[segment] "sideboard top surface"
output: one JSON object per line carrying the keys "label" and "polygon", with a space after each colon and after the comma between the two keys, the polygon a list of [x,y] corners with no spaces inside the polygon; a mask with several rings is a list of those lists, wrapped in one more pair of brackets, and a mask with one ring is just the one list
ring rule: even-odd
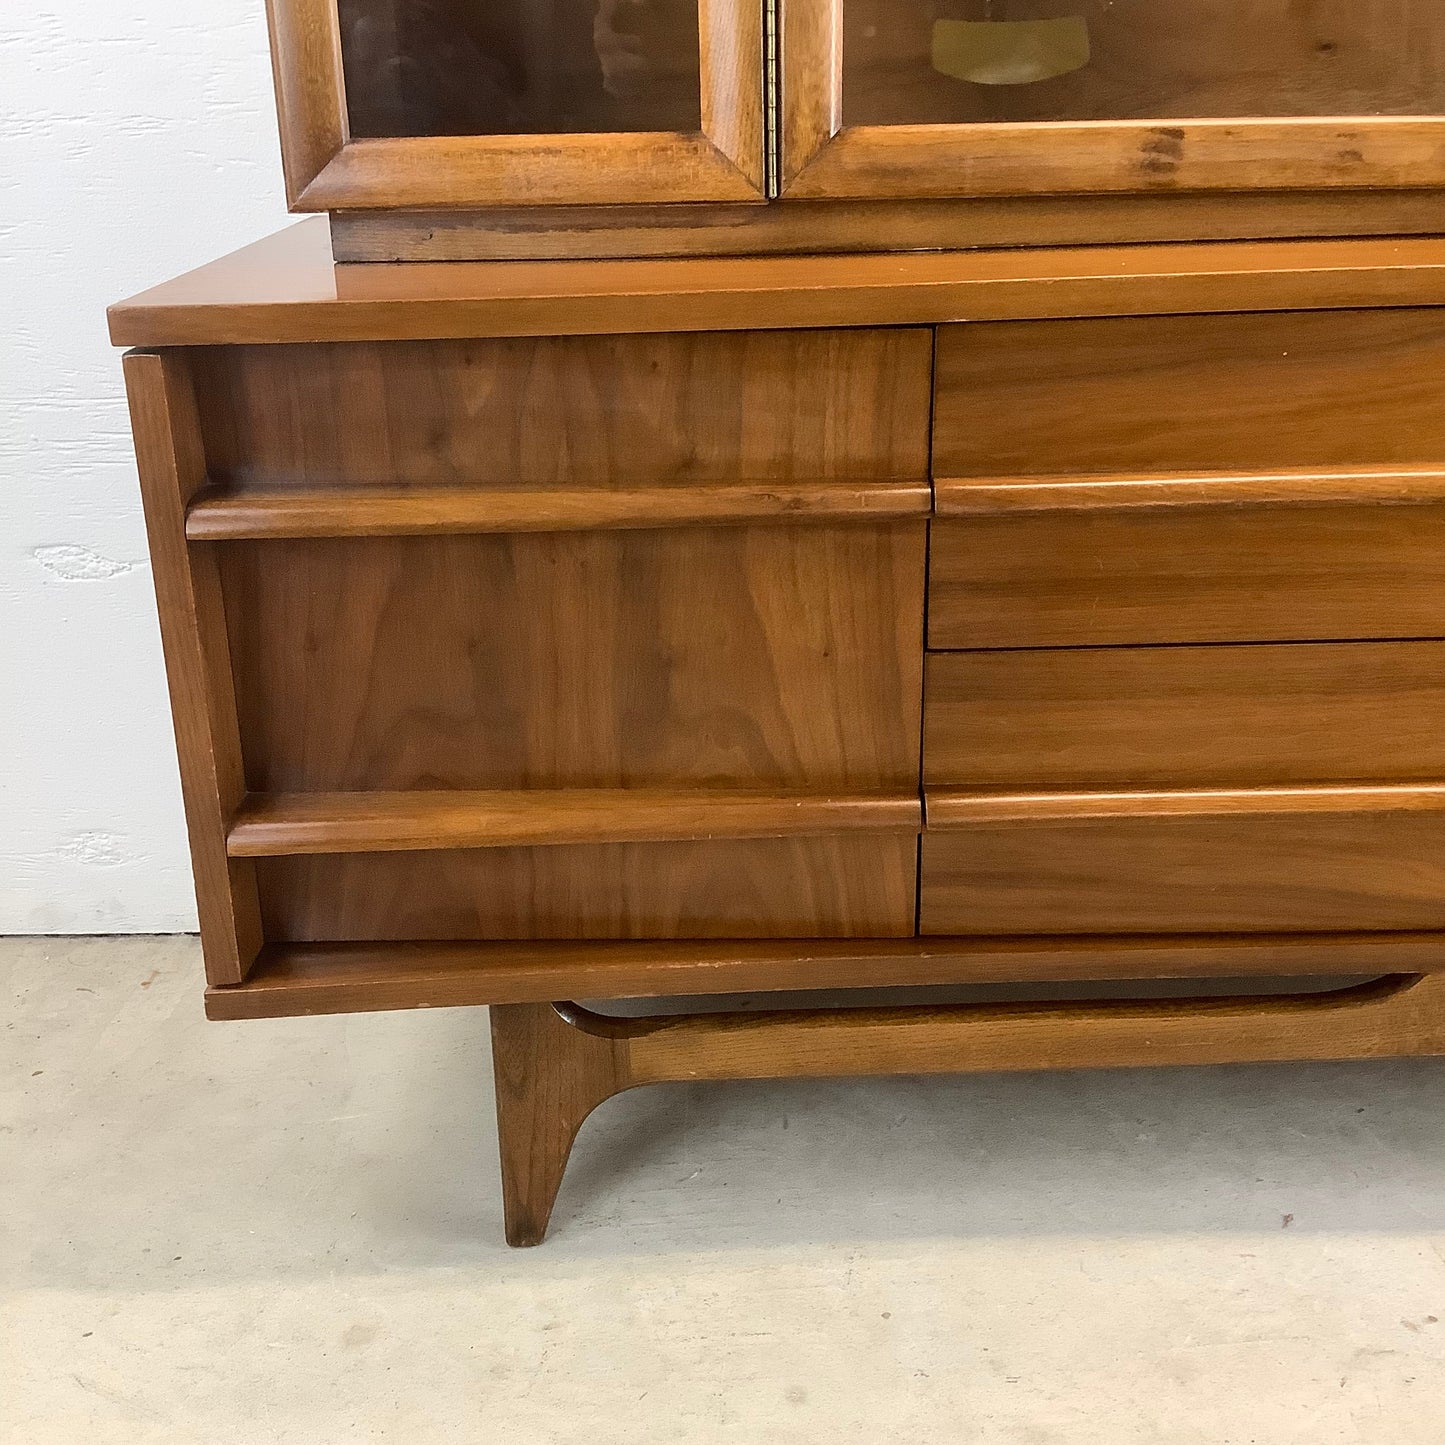
{"label": "sideboard top surface", "polygon": [[620,260],[333,264],[324,217],[298,224],[110,308],[110,336],[116,346],[170,346],[857,326],[922,325],[962,321],[1294,309],[1445,305],[1445,239],[1421,238],[1201,243],[925,253]]}

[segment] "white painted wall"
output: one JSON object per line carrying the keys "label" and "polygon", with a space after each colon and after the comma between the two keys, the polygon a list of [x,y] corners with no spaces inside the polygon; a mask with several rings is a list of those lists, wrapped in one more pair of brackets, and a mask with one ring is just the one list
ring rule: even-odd
{"label": "white painted wall", "polygon": [[262,0],[5,0],[0,7],[0,933],[150,931],[194,928],[195,914],[156,621],[117,353],[107,344],[105,305],[277,229],[285,216]]}

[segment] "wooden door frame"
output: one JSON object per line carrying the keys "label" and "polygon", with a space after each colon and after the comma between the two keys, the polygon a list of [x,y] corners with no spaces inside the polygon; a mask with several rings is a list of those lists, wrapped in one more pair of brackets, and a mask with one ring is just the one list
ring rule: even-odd
{"label": "wooden door frame", "polygon": [[765,182],[764,22],[762,0],[699,0],[701,127],[696,133],[649,132],[572,135],[352,138],[348,129],[337,0],[266,0],[288,202],[297,211],[725,201],[763,201]]}
{"label": "wooden door frame", "polygon": [[843,120],[843,9],[848,0],[779,0],[782,86],[781,195],[792,200],[908,199],[1135,193],[1419,189],[1445,186],[1445,117],[1354,117],[940,124],[845,126]]}

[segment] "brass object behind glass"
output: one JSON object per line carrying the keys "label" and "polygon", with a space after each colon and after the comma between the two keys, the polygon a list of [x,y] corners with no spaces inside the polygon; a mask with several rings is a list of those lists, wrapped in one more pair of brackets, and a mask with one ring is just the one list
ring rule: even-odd
{"label": "brass object behind glass", "polygon": [[1088,27],[1082,16],[1068,16],[1044,20],[935,21],[932,39],[932,68],[955,79],[983,85],[1008,85],[1029,84],[1066,74],[1088,64],[1090,53]]}

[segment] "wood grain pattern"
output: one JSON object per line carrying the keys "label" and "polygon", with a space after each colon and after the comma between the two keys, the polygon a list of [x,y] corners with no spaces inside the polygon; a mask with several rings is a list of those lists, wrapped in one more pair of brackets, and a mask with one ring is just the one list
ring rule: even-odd
{"label": "wood grain pattern", "polygon": [[[678,531],[226,544],[223,561],[249,782],[260,791],[449,788],[722,788],[915,792],[921,701],[923,523],[871,527],[695,528]],[[913,931],[914,837],[523,849],[430,854],[413,865],[365,854],[262,869],[267,938],[669,936],[895,934]]]}
{"label": "wood grain pattern", "polygon": [[1247,999],[1219,998],[1060,1004],[1032,1003],[954,1008],[894,1008],[701,1015],[658,1019],[615,1019],[562,1005],[563,1016],[603,1037],[634,1041],[629,1077],[636,1084],[682,1079],[856,1076],[860,1074],[981,1072],[1371,1057],[1392,1053],[1389,1038],[1405,1053],[1445,1052],[1440,980],[1399,976],[1321,993]]}
{"label": "wood grain pattern", "polygon": [[214,555],[188,551],[184,531],[185,506],[206,478],[194,393],[185,361],[179,356],[131,353],[123,361],[171,701],[207,976],[213,985],[243,981],[262,942],[256,883],[251,864],[226,857],[224,823],[246,791],[220,586]]}
{"label": "wood grain pattern", "polygon": [[762,198],[766,192],[765,136],[766,118],[763,7],[748,0],[697,0],[700,51],[701,133],[746,182],[748,199]]}
{"label": "wood grain pattern", "polygon": [[1079,123],[846,125],[784,191],[785,199],[907,198],[1054,193],[1238,190],[1245,184],[1271,190],[1439,187],[1445,180],[1445,123],[1438,118],[1364,116],[1339,118],[1137,120]]}
{"label": "wood grain pattern", "polygon": [[956,648],[1445,637],[1445,506],[1224,505],[1216,507],[1115,508],[936,520],[931,527],[928,628],[931,647]]}
{"label": "wood grain pattern", "polygon": [[1025,791],[1279,786],[1333,781],[1424,782],[1445,777],[1445,642],[1050,649],[932,653],[926,666],[924,779],[932,787]]}
{"label": "wood grain pattern", "polygon": [[917,840],[913,834],[839,834],[779,839],[580,845],[267,858],[256,863],[268,939],[276,942],[346,940],[817,938],[910,936],[915,928]]}
{"label": "wood grain pattern", "polygon": [[661,528],[684,524],[817,519],[865,521],[930,514],[932,490],[922,479],[913,482],[851,481],[701,482],[578,488],[361,485],[209,487],[198,493],[186,513],[186,534],[189,540],[395,536],[462,533]]}
{"label": "wood grain pattern", "polygon": [[347,128],[336,0],[266,0],[273,72],[287,200],[292,209],[298,207],[309,184],[345,146]]}
{"label": "wood grain pattern", "polygon": [[928,471],[931,341],[928,331],[893,329],[421,342],[385,345],[269,346],[207,350],[196,361],[211,478],[229,486],[384,486],[620,490],[667,484],[925,480]]}
{"label": "wood grain pattern", "polygon": [[[1226,240],[1241,238],[1421,234],[1439,229],[1440,193],[1425,191],[1340,191],[977,198],[889,201],[791,201],[785,205],[716,204],[703,206],[517,207],[482,211],[336,212],[330,218],[332,254],[337,262],[536,260],[875,252],[884,236],[890,252],[1008,246],[1043,246]],[[800,154],[796,140],[784,160]]]}
{"label": "wood grain pattern", "polygon": [[671,132],[609,132],[558,136],[489,136],[356,138],[349,140],[291,202],[296,211],[503,205],[520,197],[536,205],[763,201],[761,194],[706,135]]}
{"label": "wood grain pattern", "polygon": [[228,851],[232,857],[423,850],[544,844],[682,841],[733,838],[778,838],[812,834],[893,831],[917,833],[922,825],[922,803],[913,795],[838,796],[694,788],[690,789],[577,789],[249,794],[228,829]]}
{"label": "wood grain pattern", "polygon": [[[807,794],[813,833],[847,827],[850,809],[830,810],[829,796],[892,795],[907,800],[900,826],[916,831],[924,523],[745,526],[727,526],[229,543],[220,548],[249,782],[257,794],[308,795],[256,801],[238,822],[235,849],[511,846],[484,862],[456,850],[406,880],[422,937],[510,936],[660,928],[672,916],[684,932],[911,931],[911,839],[855,848],[835,838],[717,849],[746,874],[777,862],[753,917],[749,882],[729,906],[663,897],[666,878],[721,875],[705,843],[537,860],[521,845],[547,838],[680,838],[800,829],[798,806],[736,802],[754,821],[727,820],[727,789]],[[199,359],[210,475],[229,487],[297,488],[310,506],[376,486],[384,508],[461,485],[489,499],[522,486],[540,497],[557,488],[625,521],[646,484],[690,493],[704,512],[739,483],[784,496],[796,482],[850,506],[859,487],[907,485],[914,511],[926,500],[929,335],[877,331],[211,351]],[[347,880],[377,874],[380,897],[393,897],[392,870],[363,856],[264,872],[268,921],[309,929],[326,869],[340,878],[331,938],[368,937],[370,904],[351,915]],[[560,809],[554,789],[627,790],[632,802]],[[445,789],[536,791],[500,810],[496,798],[448,798]],[[862,884],[823,877],[833,866],[879,873]],[[706,808],[682,806],[692,788],[713,790]]]}
{"label": "wood grain pattern", "polygon": [[708,786],[861,792],[915,790],[921,710],[923,523],[870,526],[689,528],[675,531],[234,543],[221,548],[248,780],[260,792],[346,791],[356,789]]}
{"label": "wood grain pattern", "polygon": [[1293,809],[1173,813],[1142,807],[1131,816],[1088,816],[1024,821],[969,822],[947,830],[936,829],[930,796],[930,827],[922,844],[920,929],[929,934],[1297,931],[1435,929],[1445,926],[1445,815],[1437,800],[1429,810],[1334,811]]}
{"label": "wood grain pattern", "polygon": [[208,989],[205,1010],[212,1019],[245,1019],[380,1010],[549,1001],[557,997],[614,998],[669,997],[714,993],[975,984],[1183,978],[1320,977],[1445,971],[1445,931],[1341,934],[1132,935],[1093,937],[940,938],[585,942],[315,943],[266,946],[244,984]]}
{"label": "wood grain pattern", "polygon": [[492,1025],[507,1240],[514,1245],[536,1245],[544,1236],[574,1137],[587,1114],[607,1096],[638,1085],[679,1080],[939,1073],[1361,1058],[1445,1053],[1445,1019],[1441,981],[1405,975],[1318,993],[1267,998],[851,1009],[614,1019],[568,1003],[514,1005],[492,1009]]}
{"label": "wood grain pattern", "polygon": [[[196,345],[528,336],[915,325],[1037,317],[1104,316],[1440,305],[1445,302],[1445,242],[1435,238],[1300,241],[892,254],[661,259],[643,262],[583,261],[333,266],[325,220],[301,224],[109,309],[111,340],[118,345]],[[1073,471],[1072,461],[1045,470]]]}
{"label": "wood grain pattern", "polygon": [[813,0],[804,4],[795,1],[780,7],[781,28],[779,62],[781,86],[780,184],[784,194],[793,188],[797,180],[831,142],[843,123],[843,5],[836,0]]}
{"label": "wood grain pattern", "polygon": [[514,1247],[534,1246],[543,1241],[575,1136],[586,1117],[603,1100],[626,1087],[622,1054],[609,1039],[573,1037],[551,1008],[521,1006],[491,1010],[492,1053],[506,1241]]}
{"label": "wood grain pattern", "polygon": [[1440,406],[1445,365],[1445,312],[1429,308],[1340,313],[1321,311],[1104,319],[942,328],[939,334],[934,469],[939,476],[1004,478],[1053,475],[1217,472],[1312,468],[1321,471],[1439,466],[1445,455],[1445,409]]}

